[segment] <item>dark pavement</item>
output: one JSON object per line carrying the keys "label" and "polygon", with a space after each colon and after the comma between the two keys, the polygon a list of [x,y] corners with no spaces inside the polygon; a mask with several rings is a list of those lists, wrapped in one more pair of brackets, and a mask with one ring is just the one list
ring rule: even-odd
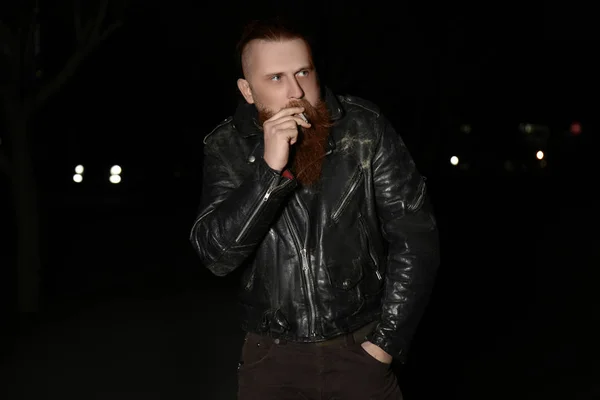
{"label": "dark pavement", "polygon": [[[599,324],[597,285],[600,256],[599,213],[586,180],[568,182],[569,187],[580,188],[575,195],[558,190],[565,180],[488,178],[473,177],[465,178],[449,177],[430,179],[430,189],[437,212],[442,241],[442,263],[432,301],[415,340],[408,365],[398,371],[406,399],[600,399]],[[235,399],[237,358],[242,338],[235,316],[235,278],[216,278],[200,268],[186,238],[194,216],[195,198],[175,191],[160,198],[139,196],[135,201],[73,206],[56,196],[46,215],[49,228],[47,253],[53,268],[44,276],[47,310],[39,320],[23,327],[14,344],[5,342],[9,351],[1,368],[0,399]]]}

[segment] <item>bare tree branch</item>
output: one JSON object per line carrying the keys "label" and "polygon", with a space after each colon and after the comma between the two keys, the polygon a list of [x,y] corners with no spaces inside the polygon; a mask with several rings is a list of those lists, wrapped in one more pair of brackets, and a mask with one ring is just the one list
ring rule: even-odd
{"label": "bare tree branch", "polygon": [[95,20],[91,18],[82,25],[81,5],[80,0],[73,0],[74,6],[73,5],[74,14],[74,23],[76,36],[76,40],[77,48],[79,49],[85,46],[88,41],[90,34],[95,26]]}
{"label": "bare tree branch", "polygon": [[94,21],[92,20],[88,20],[83,28],[81,32],[80,39],[80,40],[77,44],[78,49],[85,47],[89,40],[92,30],[94,27]]}
{"label": "bare tree branch", "polygon": [[94,28],[92,32],[91,40],[94,41],[100,37],[100,32],[102,28],[103,23],[105,19],[109,3],[109,0],[102,0],[97,14],[95,20],[94,24]]}
{"label": "bare tree branch", "polygon": [[34,99],[29,99],[26,103],[26,114],[29,115],[39,110],[51,96],[61,88],[63,84],[67,82],[68,78],[73,75],[86,55],[91,49],[81,49],[83,50],[76,51],[69,59],[59,74],[55,76],[52,80],[43,85],[37,94]]}
{"label": "bare tree branch", "polygon": [[98,39],[98,43],[103,41],[109,37],[114,31],[123,26],[123,22],[119,21],[117,21],[109,26],[102,34]]}
{"label": "bare tree branch", "polygon": [[65,66],[57,76],[52,80],[44,85],[40,90],[36,97],[30,103],[26,104],[26,112],[29,114],[38,110],[44,105],[48,98],[60,89],[75,72],[87,55],[104,40],[123,24],[121,21],[111,24],[96,40],[90,40],[84,47],[77,51],[70,57]]}
{"label": "bare tree branch", "polygon": [[0,149],[0,173],[4,174],[7,178],[12,179],[13,176],[12,171],[12,166],[10,161],[6,154],[2,151]]}

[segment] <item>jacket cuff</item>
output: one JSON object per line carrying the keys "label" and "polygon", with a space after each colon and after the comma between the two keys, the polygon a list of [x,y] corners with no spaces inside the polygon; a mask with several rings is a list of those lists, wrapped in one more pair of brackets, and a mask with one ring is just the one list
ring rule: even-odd
{"label": "jacket cuff", "polygon": [[379,347],[387,353],[391,355],[394,360],[402,363],[406,363],[407,355],[405,350],[403,347],[396,344],[392,340],[387,338],[379,332],[378,326],[371,334],[367,335],[367,340]]}

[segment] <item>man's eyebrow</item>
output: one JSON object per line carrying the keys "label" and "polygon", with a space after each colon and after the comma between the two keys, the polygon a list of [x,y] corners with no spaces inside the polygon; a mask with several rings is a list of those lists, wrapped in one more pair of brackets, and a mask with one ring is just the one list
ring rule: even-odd
{"label": "man's eyebrow", "polygon": [[[296,71],[296,73],[304,70],[312,70],[315,68],[311,65],[307,65],[300,68]],[[268,72],[270,73],[265,73],[264,76],[269,76],[282,75],[285,73],[281,72]]]}

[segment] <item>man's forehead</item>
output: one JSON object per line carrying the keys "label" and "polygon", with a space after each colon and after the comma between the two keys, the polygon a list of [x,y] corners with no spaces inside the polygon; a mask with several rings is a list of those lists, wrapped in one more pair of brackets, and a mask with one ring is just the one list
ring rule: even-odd
{"label": "man's forehead", "polygon": [[253,69],[264,70],[292,68],[304,66],[311,63],[308,47],[302,39],[286,39],[278,41],[252,40],[248,46],[245,53],[246,63]]}

